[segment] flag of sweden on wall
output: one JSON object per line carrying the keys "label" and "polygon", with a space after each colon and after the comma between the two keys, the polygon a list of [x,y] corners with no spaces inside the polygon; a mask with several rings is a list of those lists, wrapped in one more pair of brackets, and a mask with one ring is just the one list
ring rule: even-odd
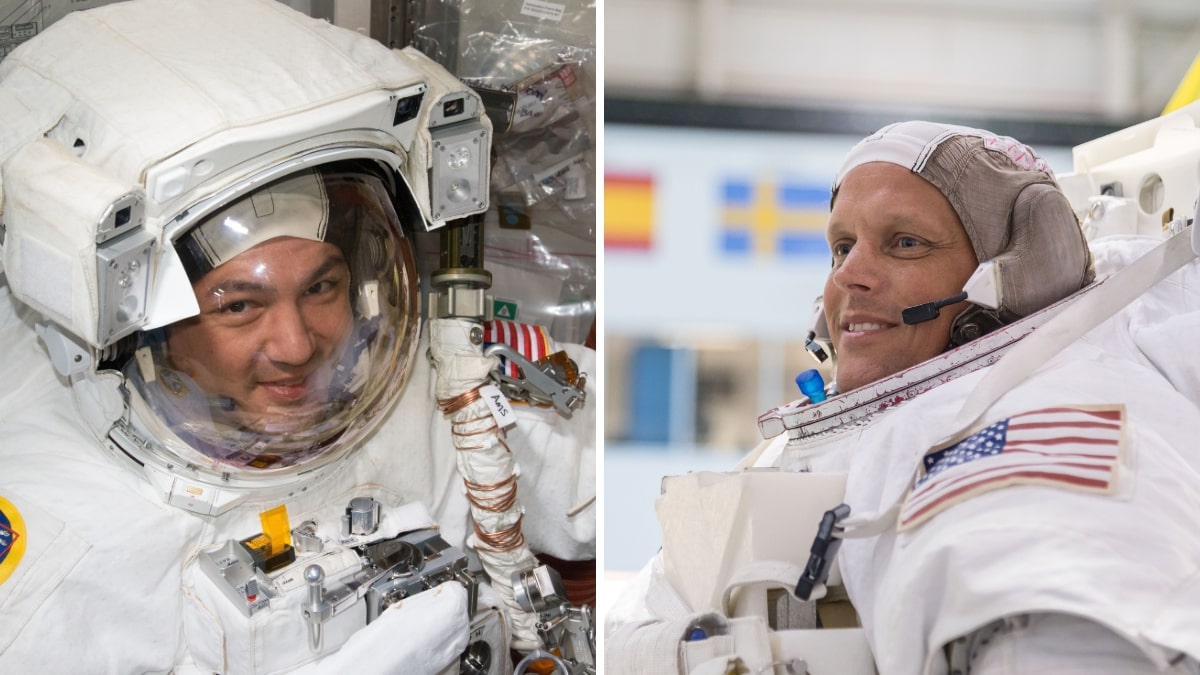
{"label": "flag of sweden on wall", "polygon": [[739,257],[828,258],[829,252],[824,233],[829,211],[830,190],[828,185],[790,181],[780,181],[770,178],[754,181],[732,177],[723,183],[720,232],[720,251],[727,256]]}

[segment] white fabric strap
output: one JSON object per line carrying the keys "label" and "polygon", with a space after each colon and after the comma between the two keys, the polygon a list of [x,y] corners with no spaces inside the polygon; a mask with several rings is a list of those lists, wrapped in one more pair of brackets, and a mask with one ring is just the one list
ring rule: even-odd
{"label": "white fabric strap", "polygon": [[690,675],[723,675],[730,672],[743,672],[756,673],[769,671],[773,660],[769,630],[765,618],[756,616],[729,619],[728,624],[728,634],[711,636],[703,640],[681,642],[680,647],[680,671]]}
{"label": "white fabric strap", "polygon": [[957,415],[952,431],[944,442],[949,442],[968,429],[1003,395],[1025,379],[1056,354],[1119,311],[1143,293],[1196,257],[1190,228],[1175,235],[1111,277],[1101,282],[1101,286],[1070,304],[1057,316],[1019,342],[989,371],[967,399]]}
{"label": "white fabric strap", "polygon": [[863,514],[858,516],[852,515],[839,525],[844,528],[842,532],[835,531],[835,536],[844,539],[852,539],[867,538],[877,536],[894,526],[900,513],[903,496],[903,492],[900,499],[878,512]]}

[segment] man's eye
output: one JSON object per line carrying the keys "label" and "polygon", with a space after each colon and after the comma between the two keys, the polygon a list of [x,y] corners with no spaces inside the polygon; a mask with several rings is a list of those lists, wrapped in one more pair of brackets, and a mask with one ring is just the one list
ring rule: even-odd
{"label": "man's eye", "polygon": [[245,300],[240,300],[225,304],[220,307],[220,311],[224,313],[240,313],[245,312],[248,308],[248,304]]}
{"label": "man's eye", "polygon": [[921,241],[913,237],[906,236],[898,238],[897,243],[898,247],[903,248],[912,248],[920,245]]}
{"label": "man's eye", "polygon": [[324,280],[313,284],[307,291],[311,295],[317,295],[332,291],[336,286],[335,282],[331,280]]}
{"label": "man's eye", "polygon": [[846,242],[841,242],[833,245],[832,248],[832,252],[834,256],[842,257],[848,255],[851,249],[851,244]]}

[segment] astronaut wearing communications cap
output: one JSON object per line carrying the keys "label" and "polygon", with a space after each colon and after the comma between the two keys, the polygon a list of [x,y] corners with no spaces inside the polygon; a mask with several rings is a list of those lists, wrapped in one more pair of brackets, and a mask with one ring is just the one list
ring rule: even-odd
{"label": "astronaut wearing communications cap", "polygon": [[[976,129],[916,121],[891,125],[857,143],[836,175],[827,235],[834,263],[825,285],[815,340],[831,380],[824,390],[759,417],[767,440],[753,456],[755,465],[797,475],[789,496],[810,511],[754,508],[758,495],[744,497],[755,520],[732,528],[766,539],[790,537],[805,519],[818,529],[797,546],[810,560],[751,559],[709,580],[670,551],[670,539],[608,615],[606,650],[610,672],[716,672],[737,664],[752,670],[803,661],[809,673],[1198,672],[1200,610],[1194,600],[1200,538],[1188,524],[1200,510],[1200,462],[1188,437],[1200,422],[1195,388],[1180,380],[1188,358],[1156,337],[1157,325],[1174,314],[1195,316],[1200,304],[1176,289],[1200,285],[1200,269],[1191,263],[1168,282],[1154,284],[1194,256],[1188,241],[1124,237],[1087,243],[1074,209],[1043,159],[1017,140]],[[1123,310],[1132,277],[1092,283],[1121,271],[1142,272],[1134,261],[1149,251],[1145,291]],[[1172,266],[1156,265],[1163,247],[1184,251]],[[790,598],[791,612],[771,609],[780,597]],[[694,592],[703,583],[717,590],[711,597]],[[786,511],[786,524],[761,516]],[[831,612],[848,601],[854,613]]]}

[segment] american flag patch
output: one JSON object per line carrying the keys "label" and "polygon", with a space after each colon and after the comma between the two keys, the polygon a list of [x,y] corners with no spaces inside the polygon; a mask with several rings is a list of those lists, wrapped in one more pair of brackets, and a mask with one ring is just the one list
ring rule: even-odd
{"label": "american flag patch", "polygon": [[1123,445],[1124,406],[1102,407],[1052,407],[1019,414],[995,423],[957,442],[929,451],[922,460],[921,473],[900,510],[899,529],[914,527],[946,508],[972,496],[1012,484],[1036,484],[1109,494],[1114,488]]}
{"label": "american flag patch", "polygon": [[[547,330],[540,326],[498,319],[484,323],[484,342],[485,346],[495,343],[504,343],[534,363],[536,363],[556,351]],[[501,357],[501,365],[508,376],[516,378],[521,376],[518,366]]]}

